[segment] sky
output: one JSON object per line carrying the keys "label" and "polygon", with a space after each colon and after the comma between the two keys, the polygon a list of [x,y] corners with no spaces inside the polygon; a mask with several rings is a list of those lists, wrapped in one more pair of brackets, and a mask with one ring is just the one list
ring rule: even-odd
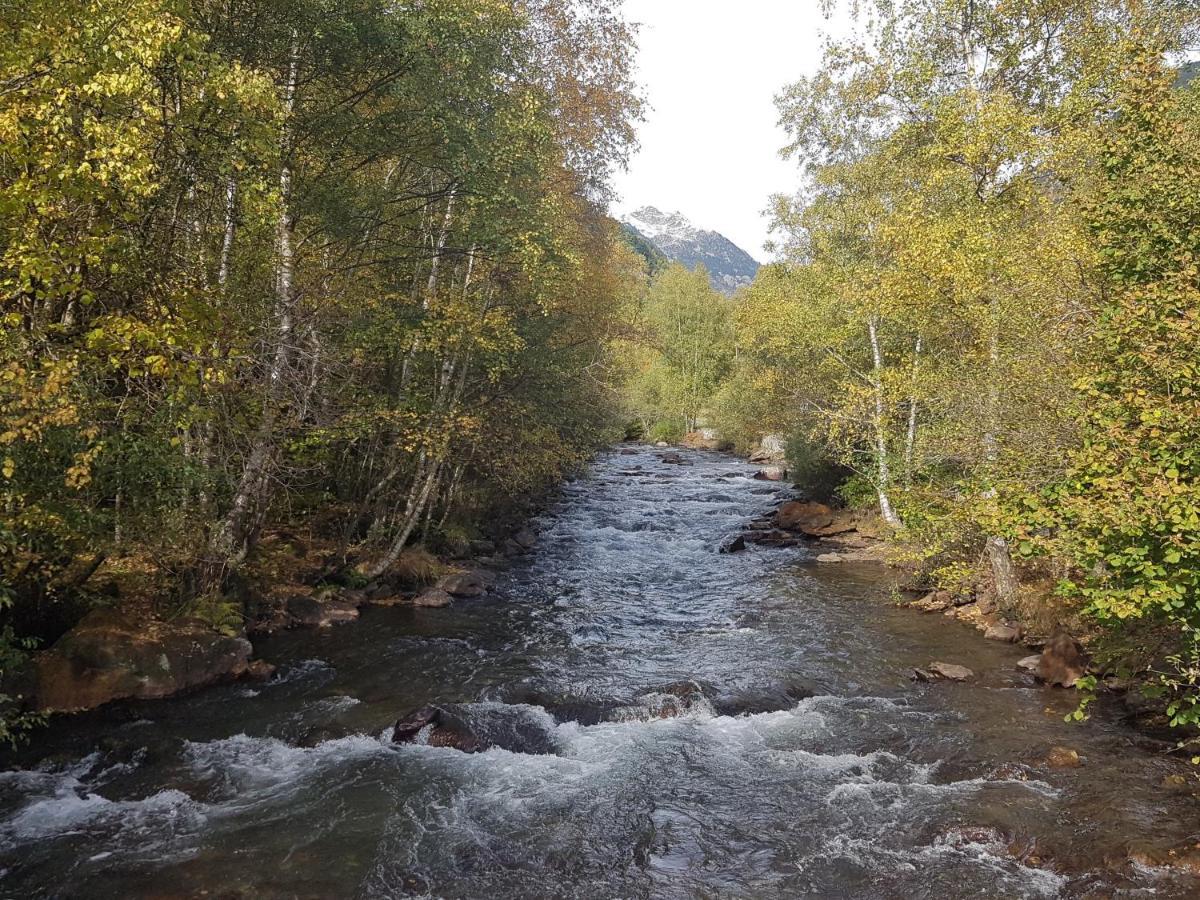
{"label": "sky", "polygon": [[768,238],[768,221],[763,214],[773,193],[792,193],[799,185],[799,165],[778,157],[787,137],[778,126],[774,95],[799,77],[814,72],[820,60],[821,35],[829,25],[821,15],[819,0],[625,0],[626,18],[642,25],[639,35],[639,80],[650,107],[639,129],[640,150],[632,159],[628,173],[619,173],[614,183],[618,198],[612,207],[617,216],[647,204],[668,212],[680,211],[698,227],[721,232],[760,261],[768,259],[762,245]]}

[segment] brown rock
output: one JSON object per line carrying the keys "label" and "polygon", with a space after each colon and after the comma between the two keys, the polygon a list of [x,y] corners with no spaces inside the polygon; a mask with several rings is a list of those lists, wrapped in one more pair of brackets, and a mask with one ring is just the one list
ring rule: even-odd
{"label": "brown rock", "polygon": [[1160,848],[1148,846],[1134,846],[1128,852],[1129,863],[1145,868],[1169,869],[1192,875],[1200,875],[1200,846],[1186,846],[1164,850]]}
{"label": "brown rock", "polygon": [[453,601],[453,597],[445,591],[437,587],[433,587],[422,592],[412,599],[412,604],[417,607],[430,608],[437,608],[449,606]]}
{"label": "brown rock", "polygon": [[942,662],[931,662],[928,667],[928,671],[940,678],[953,681],[964,682],[974,677],[975,673],[967,667],[959,665]]}
{"label": "brown rock", "polygon": [[808,533],[814,530],[832,526],[834,519],[834,511],[824,504],[806,501],[791,501],[783,504],[775,514],[774,521],[776,527]]}
{"label": "brown rock", "polygon": [[472,598],[481,596],[487,592],[487,586],[482,577],[477,572],[464,572],[445,576],[437,583],[436,588],[455,598]]}
{"label": "brown rock", "polygon": [[276,670],[276,666],[262,659],[251,660],[242,675],[243,678],[253,681],[267,681],[272,677]]}
{"label": "brown rock", "polygon": [[756,480],[780,482],[786,479],[786,469],[779,466],[768,466],[758,470],[752,477]]}
{"label": "brown rock", "polygon": [[1023,658],[1016,663],[1017,667],[1028,672],[1036,672],[1041,659],[1041,655],[1035,654]]}
{"label": "brown rock", "polygon": [[954,606],[952,597],[948,591],[933,591],[908,605],[912,608],[928,612],[944,611]]}
{"label": "brown rock", "polygon": [[784,547],[793,547],[804,543],[804,539],[797,534],[777,529],[763,531],[751,531],[746,533],[746,539],[753,543],[769,546]]}
{"label": "brown rock", "polygon": [[155,699],[241,675],[247,669],[252,647],[244,638],[224,636],[195,623],[166,624],[155,620],[134,620],[110,610],[95,610],[36,659],[37,699],[41,711],[74,711],[90,709],[121,698]]}
{"label": "brown rock", "polygon": [[1075,768],[1081,766],[1081,760],[1077,751],[1071,748],[1060,746],[1054,746],[1047,754],[1044,761],[1046,765],[1052,768]]}
{"label": "brown rock", "polygon": [[987,639],[1001,642],[1014,643],[1020,640],[1023,635],[1023,630],[1019,627],[1006,624],[993,624],[985,630],[984,637]]}
{"label": "brown rock", "polygon": [[1036,673],[1037,677],[1045,683],[1065,687],[1071,687],[1087,672],[1087,661],[1081,645],[1064,630],[1059,627],[1053,634],[1043,649]]}

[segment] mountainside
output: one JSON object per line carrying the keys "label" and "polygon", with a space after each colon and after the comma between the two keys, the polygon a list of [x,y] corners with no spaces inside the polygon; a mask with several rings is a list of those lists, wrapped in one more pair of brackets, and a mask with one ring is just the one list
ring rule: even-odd
{"label": "mountainside", "polygon": [[752,281],[759,268],[759,263],[745,251],[718,232],[698,229],[680,213],[666,214],[654,207],[648,206],[639,209],[630,214],[623,223],[628,230],[655,248],[670,260],[677,261],[690,268],[702,263],[709,273],[714,288],[726,294],[731,294]]}

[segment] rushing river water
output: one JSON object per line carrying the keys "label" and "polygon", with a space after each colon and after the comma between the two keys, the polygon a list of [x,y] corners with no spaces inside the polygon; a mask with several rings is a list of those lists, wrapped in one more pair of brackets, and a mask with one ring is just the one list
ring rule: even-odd
{"label": "rushing river water", "polygon": [[[810,551],[757,548],[733,556],[716,553],[720,540],[779,501],[785,489],[750,479],[751,467],[718,454],[685,453],[689,466],[668,465],[646,450],[604,457],[541,522],[539,549],[503,574],[492,597],[446,609],[366,609],[358,625],[273,636],[257,652],[280,667],[270,683],[229,685],[168,702],[127,705],[55,724],[24,768],[0,773],[0,897],[278,897],[631,898],[1200,896],[1199,882],[1127,863],[1130,847],[1167,847],[1196,836],[1198,807],[1190,795],[1160,784],[1178,766],[1101,711],[1088,726],[1064,725],[1073,696],[1037,687],[1013,666],[1021,650],[983,640],[974,630],[890,605],[879,566],[816,564]],[[448,748],[390,744],[390,725],[399,715],[432,701],[454,704],[464,718],[541,734],[543,754],[494,748],[471,756]],[[968,665],[980,675],[973,684],[913,684],[908,673],[934,659]],[[694,679],[707,697],[682,716],[660,719],[662,685]],[[1082,767],[1052,770],[1038,761],[1057,743],[1078,749]]]}

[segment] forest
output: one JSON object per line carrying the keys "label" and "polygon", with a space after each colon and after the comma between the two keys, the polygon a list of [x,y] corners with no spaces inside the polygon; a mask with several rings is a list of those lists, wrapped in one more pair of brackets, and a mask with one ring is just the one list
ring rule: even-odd
{"label": "forest", "polygon": [[240,586],[270,575],[264,537],[292,533],[325,549],[327,580],[362,584],[393,568],[408,545],[455,546],[518,511],[621,432],[614,349],[643,275],[605,210],[608,173],[627,156],[641,102],[631,80],[632,30],[608,0],[564,5],[546,0],[427,0],[401,8],[375,0],[89,0],[81,4],[37,1],[4,6],[0,74],[0,463],[0,655],[8,675],[96,606],[119,604],[151,620],[199,619],[217,630],[240,631],[249,612]]}
{"label": "forest", "polygon": [[[1022,0],[1000,3],[905,0],[859,4],[860,37],[828,44],[819,75],[793,83],[776,100],[791,142],[783,151],[803,168],[802,190],[777,195],[772,210],[778,257],[728,309],[708,305],[732,321],[727,337],[709,341],[707,320],[684,330],[711,350],[708,366],[674,366],[669,380],[644,370],[658,390],[634,395],[666,434],[684,427],[686,409],[703,409],[724,435],[748,450],[766,431],[786,435],[794,480],[833,482],[847,506],[874,510],[892,529],[895,560],[932,587],[993,600],[1001,612],[1047,633],[1057,625],[1092,636],[1099,667],[1116,678],[1141,677],[1178,727],[1200,724],[1200,91],[1188,51],[1195,47],[1197,15],[1191,4],[1129,0]],[[672,349],[658,357],[658,369],[688,349],[666,321],[656,331]],[[700,391],[698,400],[659,402],[670,383]],[[1080,682],[1085,707],[1098,679],[1089,675]]]}
{"label": "forest", "polygon": [[[846,506],[874,510],[890,528],[895,559],[943,590],[986,595],[1020,620],[1092,631],[1111,672],[1151,674],[1177,726],[1200,723],[1200,275],[1200,90],[1189,60],[1200,16],[1174,0],[910,0],[851,3],[858,36],[828,43],[818,74],[789,85],[776,100],[798,176],[773,201],[776,260],[732,300],[715,293],[705,276],[634,247],[608,213],[611,174],[628,160],[643,103],[634,79],[636,32],[614,0],[427,0],[400,8],[373,0],[89,0],[83,6],[36,1],[5,11],[0,64],[0,616],[0,657],[7,677],[95,608],[117,606],[153,622],[198,621],[217,632],[240,633],[257,613],[252,595],[307,553],[316,583],[355,588],[506,533],[540,498],[621,436],[676,441],[705,424],[745,452],[767,434],[785,435],[795,481],[831,481]],[[11,686],[2,737],[30,722]]]}

